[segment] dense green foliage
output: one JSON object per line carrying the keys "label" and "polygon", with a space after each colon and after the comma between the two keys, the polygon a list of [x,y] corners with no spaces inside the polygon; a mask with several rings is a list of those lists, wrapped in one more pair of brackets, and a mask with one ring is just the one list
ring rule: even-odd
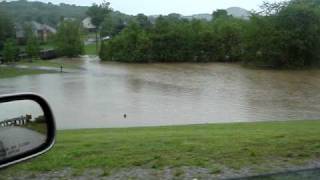
{"label": "dense green foliage", "polygon": [[102,60],[106,60],[126,62],[231,62],[238,61],[259,66],[265,66],[277,68],[293,68],[317,65],[320,63],[320,0],[310,0],[306,1],[298,0],[293,0],[289,2],[272,4],[266,2],[262,7],[263,11],[259,13],[253,13],[250,20],[243,20],[230,16],[223,10],[218,10],[213,13],[214,18],[211,22],[198,20],[187,20],[182,18],[176,14],[172,14],[158,17],[154,24],[150,23],[143,15],[138,15],[127,27],[111,40],[102,43],[101,48],[100,56]]}
{"label": "dense green foliage", "polygon": [[84,51],[84,46],[83,42],[81,38],[81,29],[79,23],[75,21],[63,21],[59,26],[58,31],[56,35],[56,44],[58,52],[63,56],[74,57],[81,55]]}
{"label": "dense green foliage", "polygon": [[38,39],[37,38],[34,34],[32,30],[29,28],[30,29],[26,31],[27,35],[27,41],[26,48],[26,52],[31,60],[34,58],[38,57],[39,55],[40,48]]}
{"label": "dense green foliage", "polygon": [[37,58],[39,55],[40,48],[39,43],[36,37],[32,36],[33,37],[29,37],[27,42],[26,51],[29,57],[29,58],[34,59],[32,58]]}
{"label": "dense green foliage", "polygon": [[103,21],[104,21],[105,17],[109,15],[111,11],[110,7],[110,3],[105,1],[99,5],[98,4],[94,4],[89,8],[88,9],[86,13],[90,18],[91,16],[91,21],[93,25],[99,28]]}
{"label": "dense green foliage", "polygon": [[196,20],[189,21],[181,18],[174,14],[167,16],[161,16],[156,20],[155,24],[151,24],[147,19],[141,17],[129,24],[120,34],[109,41],[102,44],[100,56],[105,60],[111,60],[127,62],[198,62],[221,61],[236,61],[240,57],[242,42],[242,28],[246,22],[244,20],[228,17],[217,18],[211,22]]}
{"label": "dense green foliage", "polygon": [[133,17],[120,13],[122,12],[115,11],[107,15],[101,25],[100,32],[101,37],[112,36],[114,36],[118,34],[126,27],[125,23],[133,19],[131,18]]}
{"label": "dense green foliage", "polygon": [[14,25],[12,20],[5,12],[1,11],[0,12],[0,52],[3,48],[4,42],[9,38],[13,38],[14,36]]}
{"label": "dense green foliage", "polygon": [[276,67],[298,67],[309,66],[319,64],[320,33],[320,1],[314,1],[310,0],[308,1],[294,0],[285,6],[281,5],[274,7],[275,11],[271,11],[269,5],[265,10],[265,14],[269,14],[266,16],[252,16],[248,29],[247,46],[247,53],[246,62],[253,62],[262,65],[266,65]]}
{"label": "dense green foliage", "polygon": [[[129,62],[241,62],[252,65],[279,68],[295,68],[319,65],[320,61],[319,53],[320,43],[320,0],[292,0],[288,2],[274,3],[263,3],[261,12],[252,14],[249,20],[245,20],[232,17],[224,10],[218,10],[214,12],[212,21],[198,20],[187,20],[177,13],[159,17],[153,21],[148,17],[142,14],[132,17],[112,10],[108,1],[98,5],[94,5],[90,8],[64,4],[56,5],[50,3],[32,2],[22,0],[12,2],[0,2],[0,52],[3,48],[3,44],[6,40],[14,37],[14,22],[23,22],[33,20],[55,26],[57,27],[62,17],[74,18],[80,20],[87,15],[91,17],[94,25],[98,27],[97,33],[102,37],[110,36],[112,39],[101,43],[100,56],[102,60]],[[62,55],[73,56],[82,53],[82,42],[74,47],[75,42],[80,42],[78,38],[71,38],[73,41],[67,41],[61,36],[70,37],[60,34],[58,38],[62,43],[58,43],[59,49]],[[29,38],[29,54],[33,54],[31,49],[36,49],[36,42]],[[67,49],[62,49],[67,46]]]}
{"label": "dense green foliage", "polygon": [[15,61],[17,54],[18,51],[15,41],[11,39],[9,39],[4,43],[3,54],[3,61],[7,63],[9,63]]}
{"label": "dense green foliage", "polygon": [[112,10],[109,6],[110,6],[110,3],[105,1],[99,5],[98,4],[94,4],[88,9],[87,14],[91,19],[91,23],[96,27],[95,32],[96,30],[96,51],[98,51],[98,47],[99,43],[98,34],[102,23],[104,22],[105,18],[109,17]]}

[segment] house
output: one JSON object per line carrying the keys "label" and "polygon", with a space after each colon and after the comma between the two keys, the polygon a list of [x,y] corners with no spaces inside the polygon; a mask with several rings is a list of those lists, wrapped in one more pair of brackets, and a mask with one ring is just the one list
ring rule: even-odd
{"label": "house", "polygon": [[31,24],[32,27],[36,37],[41,41],[43,42],[47,42],[49,37],[52,35],[57,33],[57,30],[54,28],[50,26],[45,24],[41,24],[35,21],[32,21]]}
{"label": "house", "polygon": [[17,24],[15,25],[16,33],[16,38],[18,43],[21,44],[25,44],[27,40],[26,34],[26,27],[29,26],[31,27],[32,31],[37,38],[42,42],[47,42],[49,37],[52,35],[57,33],[57,30],[54,28],[50,26],[45,24],[41,24],[35,21],[31,21],[31,22],[21,24]]}
{"label": "house", "polygon": [[92,24],[92,19],[89,17],[86,18],[82,21],[82,25],[84,29],[85,29],[89,32],[95,32],[96,28],[97,27]]}

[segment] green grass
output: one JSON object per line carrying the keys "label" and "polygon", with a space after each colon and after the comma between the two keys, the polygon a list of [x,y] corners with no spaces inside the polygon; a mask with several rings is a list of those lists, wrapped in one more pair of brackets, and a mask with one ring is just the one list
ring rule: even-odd
{"label": "green grass", "polygon": [[40,133],[46,135],[47,133],[47,127],[45,123],[30,123],[30,122],[26,125],[25,125],[21,127],[27,128]]}
{"label": "green grass", "polygon": [[59,131],[57,137],[57,142],[53,150],[47,154],[32,161],[18,165],[7,170],[6,173],[13,174],[19,171],[38,172],[57,170],[69,167],[81,172],[82,170],[94,168],[102,168],[106,172],[123,168],[141,167],[159,169],[166,167],[170,167],[177,168],[185,166],[189,166],[202,167],[212,169],[212,173],[219,173],[222,167],[226,167],[234,169],[239,169],[247,167],[256,167],[261,170],[265,171],[266,165],[271,163],[274,167],[281,166],[284,164],[303,164],[310,160],[320,158],[320,121],[296,121],[294,122],[239,123],[235,124],[201,125],[168,127],[142,128],[114,129],[103,129],[73,130]]}
{"label": "green grass", "polygon": [[[85,54],[88,55],[97,55],[98,54],[96,48],[96,44],[88,44],[90,45],[85,45],[85,49],[84,47],[85,51]],[[99,44],[98,48],[100,46]]]}
{"label": "green grass", "polygon": [[56,47],[51,43],[47,43],[49,44],[44,44],[39,47],[44,50],[49,49],[53,49]]}
{"label": "green grass", "polygon": [[70,61],[65,61],[61,59],[56,59],[54,60],[34,60],[31,62],[27,60],[22,61],[18,62],[17,61],[17,65],[24,65],[30,67],[43,67],[60,68],[62,64],[63,68],[74,69],[79,68],[79,65],[75,64],[77,63],[73,63]]}
{"label": "green grass", "polygon": [[20,76],[27,75],[35,75],[47,73],[51,73],[49,71],[41,70],[22,69],[10,67],[0,67],[0,79],[3,78],[8,78]]}
{"label": "green grass", "polygon": [[[39,45],[40,49],[42,49],[42,50],[55,48],[54,44],[50,43],[45,43],[47,44],[41,44],[40,47]],[[26,49],[26,45],[18,45],[18,47],[21,51],[25,51]]]}
{"label": "green grass", "polygon": [[[96,47],[96,43],[92,43],[94,44],[88,44],[84,46],[84,53],[87,55],[97,55],[99,51],[99,50],[97,51]],[[96,34],[94,33],[85,33],[87,34],[83,34],[82,39],[84,41],[86,41],[88,39],[96,39]],[[98,49],[100,46],[100,42],[98,45]]]}

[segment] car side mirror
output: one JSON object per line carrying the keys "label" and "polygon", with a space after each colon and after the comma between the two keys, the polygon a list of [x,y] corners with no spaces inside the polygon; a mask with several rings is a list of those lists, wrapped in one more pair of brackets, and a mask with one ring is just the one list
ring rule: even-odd
{"label": "car side mirror", "polygon": [[40,155],[52,148],[55,141],[55,126],[54,117],[49,105],[43,97],[33,94],[17,94],[15,95],[10,95],[0,96],[0,168],[6,167],[29,159]]}

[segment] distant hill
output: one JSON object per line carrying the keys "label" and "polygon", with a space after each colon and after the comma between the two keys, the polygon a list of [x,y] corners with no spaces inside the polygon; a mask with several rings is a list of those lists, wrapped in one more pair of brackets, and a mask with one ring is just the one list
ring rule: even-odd
{"label": "distant hill", "polygon": [[[46,3],[34,1],[18,0],[20,1],[9,1],[11,2],[1,1],[0,4],[0,11],[3,11],[13,18],[15,22],[36,21],[36,22],[50,25],[56,27],[61,19],[62,18],[75,19],[81,21],[86,17],[86,13],[88,8],[87,6],[81,6],[66,4],[62,3],[58,5],[50,3]],[[132,17],[122,13],[118,11],[113,11],[112,16],[116,19],[121,19],[126,22]]]}
{"label": "distant hill", "polygon": [[[227,9],[226,10],[230,16],[231,14],[233,17],[245,19],[249,19],[250,15],[250,11],[247,10],[239,7],[231,7]],[[212,14],[211,14],[205,13],[207,14],[197,14],[189,16],[183,16],[183,18],[190,19],[195,19],[206,20],[210,21],[212,18]]]}
{"label": "distant hill", "polygon": [[[87,6],[83,6],[71,5],[62,3],[58,5],[50,3],[46,3],[34,1],[19,0],[17,1],[9,1],[11,2],[3,1],[0,2],[0,11],[4,11],[9,15],[14,18],[15,22],[34,21],[41,23],[50,25],[56,27],[62,17],[66,18],[70,18],[79,20],[83,20],[86,16]],[[248,19],[250,15],[250,12],[242,8],[236,7],[231,7],[227,9],[228,14],[238,18]],[[208,21],[212,19],[212,14],[197,14],[189,16],[182,16],[183,18],[190,19],[199,19],[208,20]],[[121,18],[125,22],[129,21],[133,17],[122,13],[118,11],[114,11],[112,16],[117,19]],[[149,18],[153,23],[159,15],[155,15],[153,16],[149,16]]]}
{"label": "distant hill", "polygon": [[229,15],[231,15],[238,18],[249,19],[250,15],[250,11],[247,10],[242,8],[236,7],[229,7],[231,8],[226,9]]}
{"label": "distant hill", "polygon": [[62,17],[78,19],[80,20],[84,18],[88,7],[72,5],[62,3],[58,5],[52,4],[53,3],[34,2],[23,0],[13,1],[8,2],[4,1],[0,2],[0,11],[5,11],[9,15],[14,18],[15,22],[32,21],[36,21],[40,23],[45,23],[54,26],[56,26]]}

